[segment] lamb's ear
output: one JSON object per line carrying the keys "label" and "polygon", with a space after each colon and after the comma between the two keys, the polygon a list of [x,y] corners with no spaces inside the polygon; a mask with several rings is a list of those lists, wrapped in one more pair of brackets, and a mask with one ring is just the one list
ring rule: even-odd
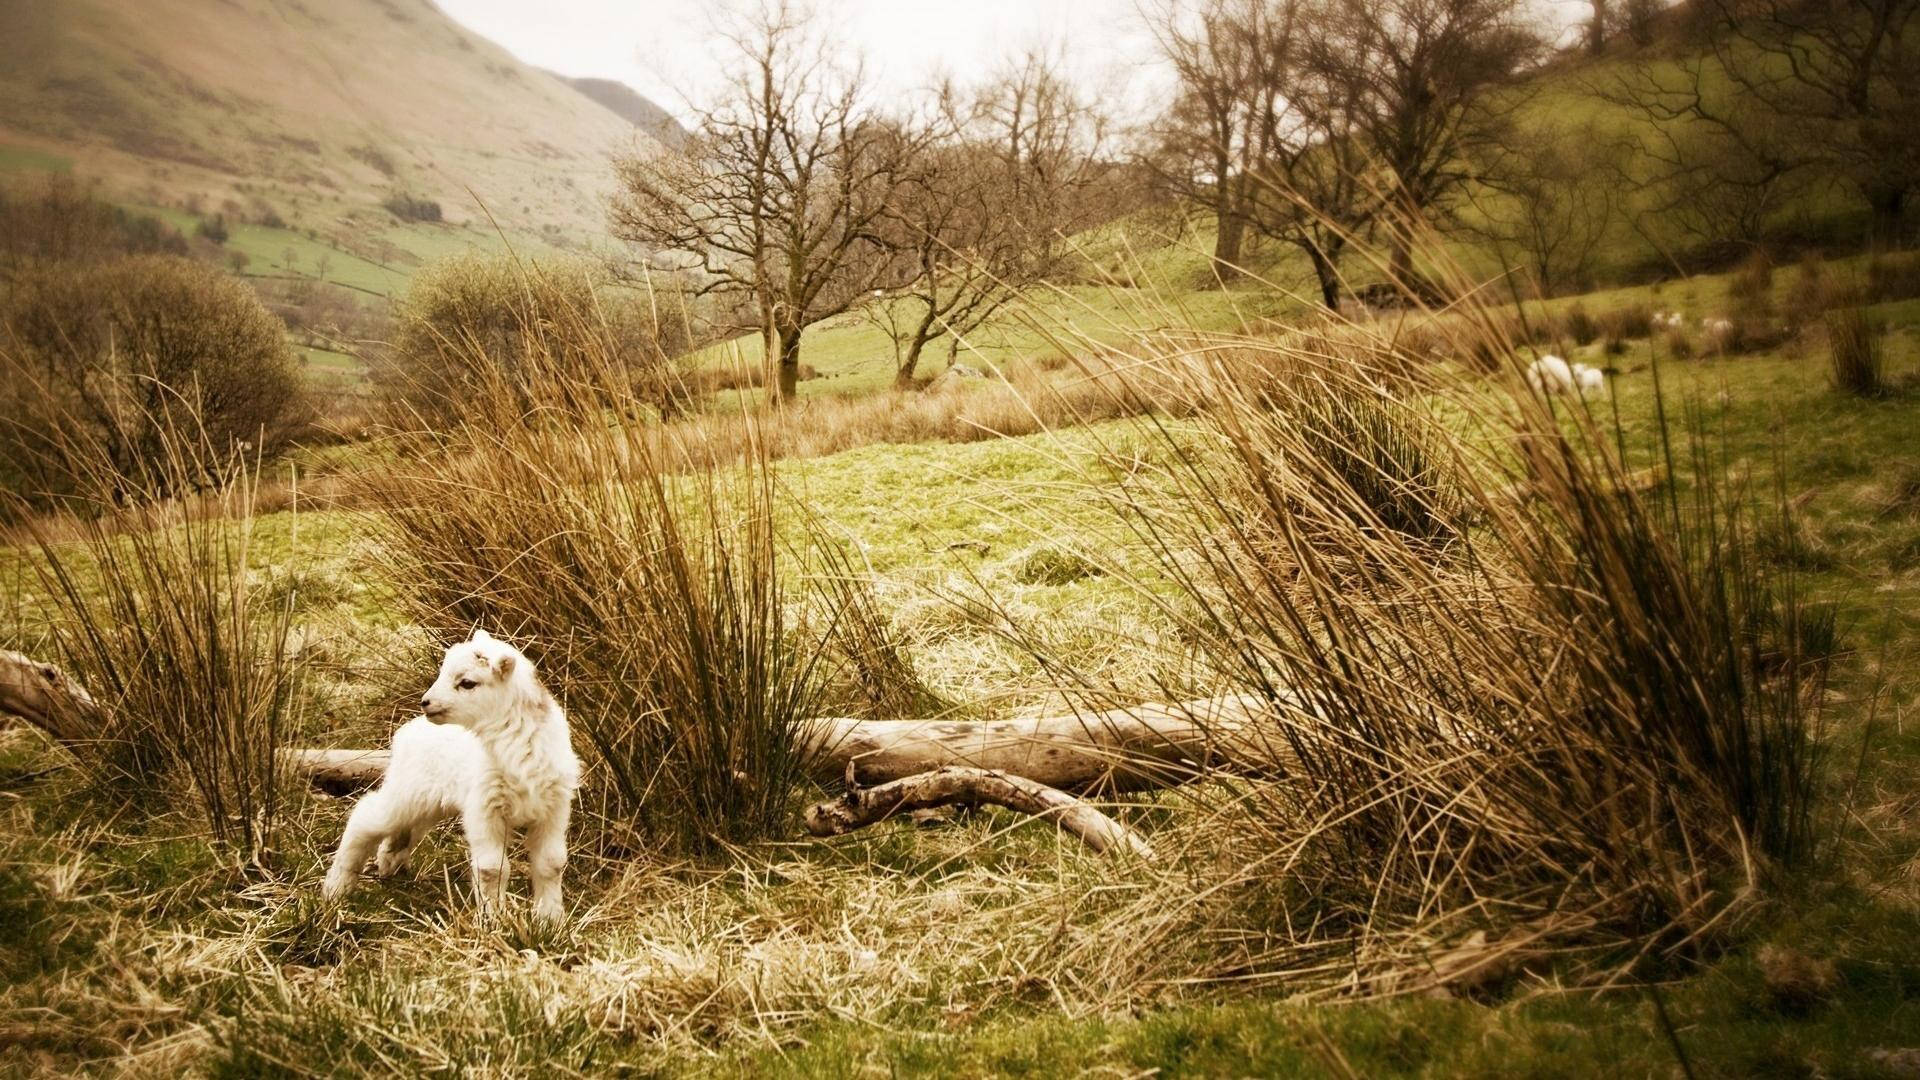
{"label": "lamb's ear", "polygon": [[513,673],[516,661],[514,656],[509,654],[503,654],[494,659],[492,667],[497,678],[504,680]]}
{"label": "lamb's ear", "polygon": [[494,640],[488,632],[480,628],[476,628],[469,640],[470,643],[482,643]]}

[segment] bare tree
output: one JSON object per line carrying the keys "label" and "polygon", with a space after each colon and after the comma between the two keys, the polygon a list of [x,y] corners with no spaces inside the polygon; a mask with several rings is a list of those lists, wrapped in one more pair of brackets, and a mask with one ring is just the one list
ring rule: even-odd
{"label": "bare tree", "polygon": [[[1355,133],[1387,178],[1391,196],[1411,220],[1432,219],[1470,178],[1475,150],[1500,140],[1526,97],[1517,87],[1519,75],[1540,55],[1545,42],[1529,20],[1528,0],[1329,0],[1315,20],[1311,63],[1328,81],[1345,86],[1353,107]],[[1406,283],[1411,277],[1412,234],[1407,228],[1392,229],[1394,277]]]}
{"label": "bare tree", "polygon": [[1260,173],[1272,156],[1272,141],[1281,130],[1278,116],[1284,109],[1280,71],[1292,60],[1297,3],[1274,4],[1266,0],[1199,0],[1193,4],[1167,0],[1147,15],[1162,53],[1177,75],[1174,101],[1153,128],[1147,158],[1166,188],[1182,201],[1206,209],[1215,221],[1214,270],[1223,279],[1239,275],[1244,239],[1255,218],[1262,192]]}
{"label": "bare tree", "polygon": [[743,27],[724,36],[735,52],[732,79],[718,102],[704,109],[687,144],[671,155],[618,161],[622,189],[612,206],[615,234],[653,250],[678,253],[702,279],[695,292],[744,295],[758,313],[765,354],[774,367],[768,390],[773,401],[790,400],[797,389],[804,328],[846,310],[883,282],[889,264],[878,233],[918,150],[909,132],[880,118],[863,100],[863,73],[834,67],[825,59],[832,51],[805,16],[784,2],[762,10]]}
{"label": "bare tree", "polygon": [[1669,205],[1686,210],[1731,241],[1756,239],[1768,214],[1781,204],[1783,191],[1811,176],[1835,177],[1853,188],[1871,212],[1876,239],[1895,242],[1903,236],[1906,205],[1920,175],[1920,50],[1916,22],[1920,0],[1700,0],[1694,9],[1706,46],[1698,55],[1647,61],[1619,73],[1601,94],[1646,116],[1643,176],[1636,179],[1670,189]]}
{"label": "bare tree", "polygon": [[1516,132],[1515,139],[1487,149],[1475,168],[1481,182],[1464,188],[1471,213],[1459,215],[1464,230],[1478,239],[1507,267],[1524,265],[1531,272],[1533,289],[1544,296],[1583,277],[1614,223],[1617,176],[1608,163],[1616,155],[1611,141],[1590,125],[1565,129],[1543,125]]}
{"label": "bare tree", "polygon": [[1900,239],[1908,196],[1920,179],[1920,140],[1913,134],[1920,123],[1920,73],[1919,0],[1702,0],[1716,16],[1710,62],[1736,86],[1738,94],[1801,133],[1817,160],[1847,179],[1871,209],[1877,239]]}
{"label": "bare tree", "polygon": [[1621,185],[1644,192],[1630,221],[1638,235],[1672,259],[1675,244],[1706,251],[1759,245],[1769,218],[1819,166],[1823,152],[1807,124],[1790,121],[1758,100],[1737,92],[1710,56],[1645,61],[1620,70],[1598,92],[1602,98],[1636,113],[1646,121],[1631,127],[1630,151],[1617,155],[1611,169]]}
{"label": "bare tree", "polygon": [[1066,262],[1065,236],[1093,223],[1103,200],[1088,197],[1104,177],[1094,155],[1101,133],[1101,119],[1091,105],[1078,97],[1045,55],[1031,51],[992,82],[968,95],[949,85],[941,88],[930,124],[938,134],[917,141],[924,149],[908,183],[897,189],[887,238],[897,274],[885,301],[869,308],[895,344],[896,387],[909,388],[926,347],[945,338],[951,357],[962,339],[1032,284],[1054,275]]}
{"label": "bare tree", "polygon": [[1655,32],[1655,25],[1662,7],[1661,0],[1627,0],[1623,18],[1624,28],[1630,40],[1636,45],[1644,47],[1653,43]]}
{"label": "bare tree", "polygon": [[[1367,145],[1360,136],[1367,102],[1358,82],[1348,77],[1311,38],[1295,54],[1273,68],[1282,107],[1269,117],[1274,129],[1265,139],[1270,154],[1258,173],[1256,228],[1265,235],[1297,247],[1308,260],[1327,309],[1338,310],[1344,285],[1340,258],[1353,241],[1368,238],[1371,225],[1384,206]],[[1290,10],[1280,17],[1283,22],[1318,21],[1321,12],[1303,0],[1279,0]]]}

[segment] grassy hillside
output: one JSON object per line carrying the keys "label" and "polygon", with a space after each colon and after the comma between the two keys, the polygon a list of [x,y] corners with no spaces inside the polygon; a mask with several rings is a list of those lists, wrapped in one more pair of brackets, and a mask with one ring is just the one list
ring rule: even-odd
{"label": "grassy hillside", "polygon": [[139,5],[79,0],[69,3],[0,5],[0,164],[9,169],[60,167],[102,180],[120,200],[202,209],[339,237],[377,260],[377,242],[394,224],[381,202],[399,192],[440,203],[448,226],[492,232],[492,223],[529,238],[578,243],[601,235],[612,154],[652,150],[654,140],[556,77],[518,62],[503,49],[462,29],[427,0],[356,0],[314,5],[263,0],[165,0]]}
{"label": "grassy hillside", "polygon": [[644,97],[625,84],[611,79],[588,77],[575,77],[551,73],[583,94],[640,129],[658,142],[669,146],[676,145],[687,137],[687,133],[668,111]]}

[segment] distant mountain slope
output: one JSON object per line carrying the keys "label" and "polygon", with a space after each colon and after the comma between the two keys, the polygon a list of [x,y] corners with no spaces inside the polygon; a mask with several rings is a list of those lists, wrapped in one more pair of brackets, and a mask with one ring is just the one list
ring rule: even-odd
{"label": "distant mountain slope", "polygon": [[461,27],[426,0],[0,0],[0,144],[72,159],[79,173],[103,179],[120,198],[169,205],[200,203],[334,234],[391,225],[380,205],[396,193],[441,202],[448,222],[488,228],[488,215],[503,228],[557,239],[604,235],[604,200],[613,183],[610,159],[616,153],[658,151],[656,140],[565,83]]}
{"label": "distant mountain slope", "polygon": [[686,139],[687,132],[665,109],[640,94],[624,83],[610,79],[590,77],[571,77],[555,73],[550,73],[596,102],[628,121],[662,144],[673,147]]}

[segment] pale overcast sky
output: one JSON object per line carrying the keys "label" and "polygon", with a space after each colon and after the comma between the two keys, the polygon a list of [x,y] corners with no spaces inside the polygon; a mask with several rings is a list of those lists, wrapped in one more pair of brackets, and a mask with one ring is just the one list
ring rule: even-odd
{"label": "pale overcast sky", "polygon": [[[941,70],[964,80],[973,72],[984,73],[1032,44],[1061,47],[1077,77],[1124,100],[1110,102],[1125,114],[1147,109],[1160,81],[1149,36],[1135,15],[1136,0],[818,0],[813,9],[863,53],[881,91],[901,92],[927,84]],[[530,63],[569,75],[617,78],[684,119],[687,100],[714,83],[720,70],[711,33],[713,0],[434,0],[452,17]]]}
{"label": "pale overcast sky", "polygon": [[[902,92],[929,84],[940,71],[960,78],[989,73],[1003,60],[1033,45],[1058,47],[1081,84],[1098,90],[1115,116],[1134,119],[1156,112],[1171,82],[1155,62],[1153,40],[1138,17],[1138,0],[815,0],[814,10],[864,54],[882,92]],[[686,120],[688,98],[696,100],[717,81],[721,62],[712,33],[715,0],[435,0],[449,15],[528,62],[569,75],[615,78]],[[1591,0],[1538,0],[1545,17],[1564,26],[1589,16]],[[751,5],[754,0],[732,0],[731,7]]]}

